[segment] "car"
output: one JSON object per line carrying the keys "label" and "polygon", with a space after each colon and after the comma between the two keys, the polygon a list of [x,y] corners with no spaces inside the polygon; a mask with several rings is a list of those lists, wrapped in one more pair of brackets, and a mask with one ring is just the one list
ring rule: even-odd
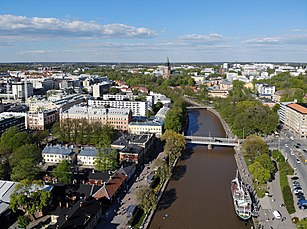
{"label": "car", "polygon": [[294,141],[294,137],[292,136],[290,136],[290,139]]}
{"label": "car", "polygon": [[303,194],[304,194],[302,190],[294,190],[294,194],[297,196]]}
{"label": "car", "polygon": [[292,155],[294,155],[294,153],[292,149],[290,151],[291,156]]}
{"label": "car", "polygon": [[296,143],[296,145],[301,146],[301,144],[300,143]]}
{"label": "car", "polygon": [[307,151],[306,149],[303,149],[303,152],[306,153]]}
{"label": "car", "polygon": [[295,176],[291,177],[291,180],[295,180],[293,181],[299,180],[299,177]]}
{"label": "car", "polygon": [[295,145],[295,149],[296,147],[297,149],[301,147],[297,145]]}
{"label": "car", "polygon": [[279,220],[283,217],[281,217],[281,213],[278,211],[276,210],[272,212],[273,216],[277,219]]}
{"label": "car", "polygon": [[296,159],[296,161],[299,165],[301,163],[299,159]]}
{"label": "car", "polygon": [[285,144],[285,147],[288,147],[288,144]]}

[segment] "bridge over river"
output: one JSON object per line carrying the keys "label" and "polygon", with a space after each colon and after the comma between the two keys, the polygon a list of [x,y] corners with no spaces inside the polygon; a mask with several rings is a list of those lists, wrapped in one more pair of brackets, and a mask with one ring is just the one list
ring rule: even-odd
{"label": "bridge over river", "polygon": [[214,145],[221,146],[229,146],[233,147],[237,146],[243,142],[243,139],[222,138],[220,137],[207,137],[191,135],[189,136],[185,136],[187,143],[198,144],[208,145],[208,148],[210,148]]}

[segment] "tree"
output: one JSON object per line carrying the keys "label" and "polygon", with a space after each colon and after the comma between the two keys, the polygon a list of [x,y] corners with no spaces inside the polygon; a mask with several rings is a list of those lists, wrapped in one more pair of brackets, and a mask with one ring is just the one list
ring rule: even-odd
{"label": "tree", "polygon": [[143,209],[145,213],[149,212],[151,208],[155,208],[157,205],[157,196],[154,191],[154,190],[147,186],[142,186],[137,192],[136,196],[138,205]]}
{"label": "tree", "polygon": [[28,217],[24,216],[19,216],[18,219],[18,226],[21,228],[27,228],[25,227],[29,224],[29,220]]}
{"label": "tree", "polygon": [[270,174],[274,172],[275,168],[275,167],[269,155],[265,153],[260,155],[255,158],[255,163],[256,161],[258,162],[267,170],[271,173]]}
{"label": "tree", "polygon": [[165,140],[166,142],[165,146],[164,147],[164,151],[168,153],[169,157],[169,163],[171,164],[175,158],[181,156],[182,150],[186,148],[185,147],[186,143],[185,138],[183,135],[179,134],[172,130],[166,130],[164,134],[162,135],[161,140]]}
{"label": "tree", "polygon": [[260,137],[256,135],[251,135],[247,137],[242,146],[244,155],[246,157],[247,161],[248,164],[253,161],[254,161],[256,157],[262,154],[267,154],[269,153],[269,149],[268,146],[264,140]]}
{"label": "tree", "polygon": [[26,144],[16,149],[12,154],[9,161],[10,161],[10,166],[13,167],[17,166],[21,161],[28,158],[29,159],[31,159],[34,164],[37,164],[42,160],[41,153],[40,149],[35,145],[33,144]]}
{"label": "tree", "polygon": [[52,173],[52,176],[56,177],[61,183],[67,184],[71,184],[73,175],[71,171],[71,166],[67,160],[62,160],[59,164],[54,170]]}
{"label": "tree", "polygon": [[20,182],[16,187],[14,191],[10,197],[10,209],[14,212],[16,212],[18,208],[19,209],[25,212],[27,217],[28,216],[33,220],[36,212],[40,212],[46,206],[47,206],[51,196],[50,193],[45,190],[44,189],[43,182],[41,181],[31,181],[27,179],[21,181]]}
{"label": "tree", "polygon": [[256,181],[257,179],[258,184],[264,184],[270,179],[271,175],[269,171],[262,166],[259,161],[255,161],[255,162],[251,164],[248,166],[249,170],[254,178]]}
{"label": "tree", "polygon": [[0,180],[3,180],[4,179],[5,171],[3,163],[0,162]]}
{"label": "tree", "polygon": [[96,169],[100,171],[105,171],[114,170],[117,166],[118,165],[117,158],[117,153],[114,149],[99,148],[98,151],[96,158],[94,162],[95,166]]}
{"label": "tree", "polygon": [[20,161],[13,167],[11,175],[11,179],[14,181],[20,181],[24,179],[35,180],[33,179],[37,178],[41,170],[37,165],[37,164],[33,159],[29,158],[25,158]]}
{"label": "tree", "polygon": [[167,178],[171,175],[170,172],[169,167],[165,160],[161,159],[162,158],[157,158],[154,162],[154,167],[157,168],[156,173],[156,174],[160,179],[161,184],[166,178]]}

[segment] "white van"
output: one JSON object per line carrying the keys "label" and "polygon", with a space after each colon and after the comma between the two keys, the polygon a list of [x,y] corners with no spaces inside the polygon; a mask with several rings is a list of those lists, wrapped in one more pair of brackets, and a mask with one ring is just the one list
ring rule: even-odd
{"label": "white van", "polygon": [[281,219],[281,215],[279,211],[276,210],[272,212],[272,213],[276,219],[280,220]]}

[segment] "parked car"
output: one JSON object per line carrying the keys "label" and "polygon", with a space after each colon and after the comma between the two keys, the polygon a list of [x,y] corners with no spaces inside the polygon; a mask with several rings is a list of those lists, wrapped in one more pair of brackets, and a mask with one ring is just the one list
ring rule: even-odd
{"label": "parked car", "polygon": [[299,159],[296,159],[296,161],[299,165],[301,163]]}
{"label": "parked car", "polygon": [[291,177],[292,178],[290,179],[295,181],[299,179],[299,177],[295,176]]}
{"label": "parked car", "polygon": [[276,219],[280,220],[281,219],[281,215],[279,211],[276,210],[272,212],[272,213]]}

